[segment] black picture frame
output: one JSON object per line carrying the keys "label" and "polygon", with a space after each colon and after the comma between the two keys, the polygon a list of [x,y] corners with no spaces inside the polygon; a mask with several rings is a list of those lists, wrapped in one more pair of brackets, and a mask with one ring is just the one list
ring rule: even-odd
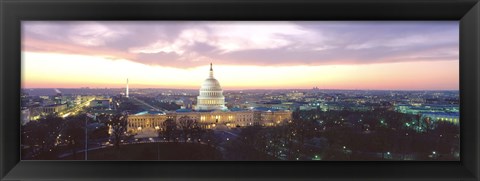
{"label": "black picture frame", "polygon": [[[0,99],[0,179],[5,180],[85,180],[93,179],[126,180],[158,179],[175,180],[466,180],[479,180],[480,176],[479,142],[480,84],[480,4],[478,0],[392,0],[388,1],[376,0],[248,0],[241,1],[235,0],[136,0],[0,0],[0,38],[1,42],[0,81],[1,92]],[[403,162],[365,162],[361,161],[343,162],[255,162],[245,161],[241,162],[227,161],[107,161],[21,161],[19,148],[20,122],[20,78],[21,40],[20,24],[22,20],[456,20],[460,21],[460,44],[461,146],[461,161],[445,161],[424,162],[413,161]]]}

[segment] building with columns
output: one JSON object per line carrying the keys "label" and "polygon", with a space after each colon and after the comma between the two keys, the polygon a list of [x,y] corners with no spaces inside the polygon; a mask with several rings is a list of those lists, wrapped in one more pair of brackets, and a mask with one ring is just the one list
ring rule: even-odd
{"label": "building with columns", "polygon": [[213,68],[211,63],[210,66],[209,76],[203,83],[199,91],[199,95],[197,98],[197,104],[195,108],[195,110],[201,111],[214,110],[220,110],[224,111],[228,109],[225,105],[225,98],[223,95],[223,91],[218,80],[214,78],[213,73]]}
{"label": "building with columns", "polygon": [[148,112],[131,115],[128,118],[127,131],[134,134],[147,131],[151,132],[162,128],[162,124],[166,119],[171,119],[177,122],[183,117],[187,117],[190,119],[196,120],[204,129],[213,129],[220,125],[224,125],[230,128],[251,126],[255,125],[266,126],[275,126],[291,120],[291,111],[267,111],[245,110],[240,111],[222,111],[200,112],[190,111],[192,112],[180,112],[154,113]]}
{"label": "building with columns", "polygon": [[148,111],[128,116],[127,131],[132,134],[143,134],[153,136],[156,131],[162,129],[162,124],[166,119],[171,119],[177,122],[183,117],[195,120],[205,129],[213,129],[219,126],[232,128],[237,127],[241,127],[257,125],[266,126],[274,126],[291,120],[291,111],[286,110],[266,109],[230,110],[225,106],[225,98],[223,95],[223,91],[218,80],[214,79],[212,63],[210,67],[209,77],[201,85],[197,99],[197,104],[193,110],[187,109],[180,109],[176,111],[166,112],[148,112]]}

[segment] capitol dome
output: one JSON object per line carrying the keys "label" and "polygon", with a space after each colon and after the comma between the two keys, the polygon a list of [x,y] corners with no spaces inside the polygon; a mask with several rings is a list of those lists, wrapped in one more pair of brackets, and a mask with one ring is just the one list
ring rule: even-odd
{"label": "capitol dome", "polygon": [[212,64],[210,64],[210,72],[209,76],[203,83],[199,91],[199,95],[197,98],[197,106],[194,108],[197,110],[226,110],[227,108],[225,105],[225,98],[223,95],[223,91],[218,80],[215,79],[213,75],[213,71]]}

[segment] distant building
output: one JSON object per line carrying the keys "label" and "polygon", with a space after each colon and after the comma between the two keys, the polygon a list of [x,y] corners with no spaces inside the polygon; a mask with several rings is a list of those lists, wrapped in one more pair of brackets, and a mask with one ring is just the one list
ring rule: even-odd
{"label": "distant building", "polygon": [[[458,105],[447,105],[423,104],[419,105],[415,104],[414,105],[404,104],[396,104],[395,107],[395,111],[402,113],[413,115],[417,115],[421,116],[421,120],[426,120],[434,122],[443,121],[449,122],[456,125],[459,125],[459,109]],[[430,124],[430,122],[427,123]]]}
{"label": "distant building", "polygon": [[36,107],[35,109],[37,109],[36,111],[40,113],[40,115],[46,115],[55,114],[60,112],[68,108],[66,104],[54,104],[52,105]]}
{"label": "distant building", "polygon": [[428,104],[416,105],[402,104],[399,104],[395,105],[395,111],[407,114],[418,115],[418,114],[427,112],[432,113],[437,112],[441,113],[450,112],[459,112],[459,108],[458,105],[436,105]]}
{"label": "distant building", "polygon": [[21,124],[24,125],[26,124],[31,120],[30,115],[30,110],[28,109],[22,109],[21,112]]}
{"label": "distant building", "polygon": [[304,93],[302,92],[294,91],[290,93],[286,93],[288,94],[286,95],[288,99],[295,100],[299,100],[303,98],[304,97]]}
{"label": "distant building", "polygon": [[250,108],[262,107],[266,107],[271,109],[282,110],[290,110],[294,109],[294,106],[292,102],[284,102],[282,103],[250,103],[247,105],[246,106]]}
{"label": "distant building", "polygon": [[430,113],[425,113],[421,114],[422,119],[427,117],[431,119],[429,120],[436,121],[442,121],[449,122],[456,125],[459,125],[459,114],[458,112],[454,113],[443,113],[434,112]]}
{"label": "distant building", "polygon": [[111,99],[97,99],[90,101],[90,107],[94,108],[95,109],[110,109],[111,107],[111,101],[112,103]]}

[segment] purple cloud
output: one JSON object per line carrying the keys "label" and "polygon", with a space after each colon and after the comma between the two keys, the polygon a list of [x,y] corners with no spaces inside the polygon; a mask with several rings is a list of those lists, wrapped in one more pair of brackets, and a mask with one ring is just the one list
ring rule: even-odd
{"label": "purple cloud", "polygon": [[186,68],[205,65],[212,61],[218,64],[241,65],[269,65],[273,66],[292,65],[362,64],[413,61],[458,61],[459,39],[458,21],[384,21],[346,22],[342,21],[332,22],[325,21],[297,22],[228,22],[162,21],[136,21],[132,22],[114,21],[100,21],[96,22],[76,21],[24,21],[22,25],[24,51],[69,53],[102,56],[114,59],[126,59],[144,64]]}

